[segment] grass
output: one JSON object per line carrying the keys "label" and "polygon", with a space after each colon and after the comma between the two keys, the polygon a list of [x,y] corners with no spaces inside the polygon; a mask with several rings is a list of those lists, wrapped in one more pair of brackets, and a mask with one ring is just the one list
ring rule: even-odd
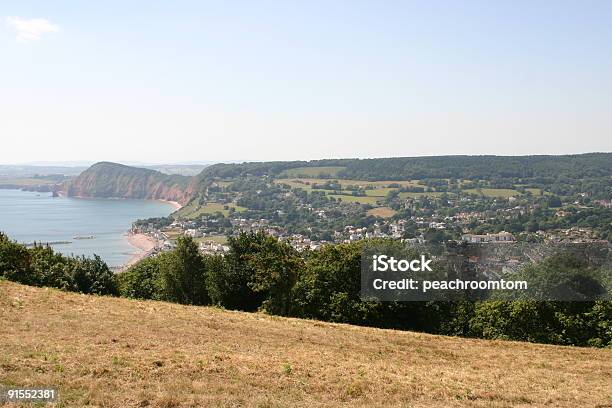
{"label": "grass", "polygon": [[388,188],[380,187],[382,188],[377,188],[369,190],[365,190],[365,194],[368,196],[382,197],[386,197],[389,192],[392,191],[399,190],[396,188]]}
{"label": "grass", "polygon": [[365,196],[357,196],[338,194],[329,194],[328,197],[333,197],[342,200],[344,202],[366,204],[376,205],[378,200],[382,199],[381,197]]}
{"label": "grass", "polygon": [[394,181],[390,180],[378,181],[373,181],[350,179],[332,179],[310,178],[280,178],[275,180],[276,183],[284,183],[296,187],[308,186],[304,183],[317,184],[323,184],[329,181],[336,181],[343,187],[350,185],[358,186],[362,187],[371,186],[378,188],[383,188],[395,183],[403,187],[414,186],[420,186],[418,180],[406,181]]}
{"label": "grass", "polygon": [[543,191],[543,193],[541,188],[525,188],[525,190],[530,192],[535,196],[540,196],[541,191],[543,195],[551,195],[551,193],[546,191]]}
{"label": "grass", "polygon": [[0,281],[0,383],[22,387],[46,385],[59,387],[62,407],[384,407],[488,407],[547,406],[554,407],[609,406],[612,402],[609,385],[612,378],[612,350],[565,347],[513,342],[466,339],[285,318],[157,302],[82,295]]}
{"label": "grass", "polygon": [[395,216],[396,211],[389,207],[376,207],[378,208],[373,208],[367,211],[367,214],[384,218],[388,218],[393,216],[394,214]]}
{"label": "grass", "polygon": [[183,233],[182,229],[165,229],[163,230],[164,234],[169,238],[167,239],[173,240],[182,235],[183,235]]}
{"label": "grass", "polygon": [[299,167],[283,171],[282,175],[286,177],[300,177],[304,176],[309,177],[319,177],[322,175],[327,175],[333,177],[337,175],[337,173],[345,169],[345,167],[337,166],[319,166],[317,167]]}
{"label": "grass", "polygon": [[[178,218],[195,219],[199,217],[204,214],[214,214],[218,212],[222,213],[225,216],[229,215],[229,208],[234,208],[238,212],[245,211],[246,208],[236,205],[232,203],[226,204],[211,202],[207,203],[204,205],[200,205],[192,201],[191,203],[183,207],[174,213],[174,217]],[[227,206],[227,209],[223,208]]]}
{"label": "grass", "polygon": [[213,236],[209,236],[196,238],[194,240],[199,243],[202,242],[214,242],[220,244],[226,244],[227,242],[227,237],[222,235],[217,235]]}
{"label": "grass", "polygon": [[[418,198],[424,196],[432,197],[436,197],[440,196],[444,194],[443,192],[402,192],[398,194],[401,199],[412,198]],[[452,193],[446,193],[450,195]]]}
{"label": "grass", "polygon": [[344,189],[350,185],[364,187],[372,187],[374,188],[365,190],[366,197],[374,197],[377,199],[352,199],[344,200],[345,194],[334,194],[331,190],[317,189],[312,186],[316,184],[323,184],[331,180],[312,178],[295,179],[287,178],[282,179],[276,179],[275,182],[279,184],[286,184],[293,188],[299,188],[309,192],[315,192],[313,191],[323,192],[331,196],[343,198],[343,201],[363,203],[371,204],[375,204],[378,199],[386,197],[389,192],[398,189],[387,187],[388,185],[395,184],[402,186],[417,186],[417,181],[374,181],[374,182],[362,180],[333,180],[338,182],[342,188],[342,193],[346,192],[346,195],[351,195],[350,191]]}
{"label": "grass", "polygon": [[503,189],[485,188],[480,189],[470,189],[462,190],[466,193],[482,195],[486,197],[495,197],[508,198],[513,196],[516,197],[522,194],[516,190],[510,189]]}

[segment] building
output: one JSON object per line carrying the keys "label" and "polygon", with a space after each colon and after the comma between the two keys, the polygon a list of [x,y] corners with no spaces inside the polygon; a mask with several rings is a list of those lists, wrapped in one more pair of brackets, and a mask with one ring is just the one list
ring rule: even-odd
{"label": "building", "polygon": [[462,240],[467,242],[474,243],[492,243],[515,242],[515,237],[511,233],[504,231],[496,234],[477,235],[479,234],[466,234],[462,235]]}

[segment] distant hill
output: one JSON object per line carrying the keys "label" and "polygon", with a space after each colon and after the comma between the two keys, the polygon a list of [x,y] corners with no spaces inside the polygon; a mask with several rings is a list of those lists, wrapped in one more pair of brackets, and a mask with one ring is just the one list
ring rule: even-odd
{"label": "distant hill", "polygon": [[237,164],[215,164],[204,169],[198,177],[204,179],[213,177],[228,178],[247,175],[251,175],[320,177],[367,180],[400,180],[434,178],[482,179],[487,180],[506,178],[556,178],[560,176],[575,179],[606,176],[612,175],[612,153],[588,153],[573,155],[495,156],[491,155],[477,156],[445,156],[360,159],[333,159],[304,161],[252,162]]}
{"label": "distant hill", "polygon": [[384,407],[503,407],[518,406],[583,407],[609,406],[612,350],[554,346],[516,342],[467,339],[338,324],[159,302],[76,294],[53,289],[30,287],[0,280],[0,317],[2,332],[0,339],[0,377],[3,383],[13,385],[46,385],[59,387],[61,406],[156,407]]}
{"label": "distant hill", "polygon": [[[157,166],[162,172],[148,168],[133,167],[109,162],[96,163],[73,180],[64,184],[63,191],[68,196],[160,199],[176,201],[185,204],[217,179],[231,179],[250,175],[276,177],[312,177],[366,180],[408,180],[434,178],[448,178],[491,181],[507,179],[521,180],[525,182],[546,180],[547,184],[559,180],[578,180],[612,176],[612,153],[589,153],[574,155],[552,156],[548,155],[530,156],[446,156],[364,159],[331,159],[306,161],[223,163],[206,166]],[[181,172],[190,175],[201,169],[198,175],[191,176],[165,173]]]}
{"label": "distant hill", "polygon": [[151,165],[141,166],[144,168],[158,171],[162,173],[170,175],[175,174],[186,176],[194,176],[198,174],[205,168],[211,164],[161,164],[159,165]]}
{"label": "distant hill", "polygon": [[108,162],[100,162],[93,165],[71,181],[66,182],[61,191],[68,196],[107,198],[161,199],[186,203],[190,197],[188,189],[191,178],[186,176],[176,175],[167,175],[155,170],[134,167]]}
{"label": "distant hill", "polygon": [[41,176],[54,175],[75,176],[88,168],[85,166],[63,166],[41,165],[0,165],[0,178],[5,177],[24,177]]}

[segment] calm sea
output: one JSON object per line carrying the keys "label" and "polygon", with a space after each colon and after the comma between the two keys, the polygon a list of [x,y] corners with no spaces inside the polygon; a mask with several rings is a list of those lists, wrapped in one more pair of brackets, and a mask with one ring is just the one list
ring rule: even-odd
{"label": "calm sea", "polygon": [[[13,239],[23,243],[69,241],[71,243],[53,245],[54,249],[68,255],[98,255],[111,266],[119,266],[128,261],[136,249],[127,242],[126,233],[133,221],[143,218],[167,216],[174,210],[171,204],[157,201],[143,200],[127,200],[66,198],[52,197],[50,193],[25,192],[18,190],[0,190],[0,230]],[[90,236],[94,239],[74,239],[75,236]]]}

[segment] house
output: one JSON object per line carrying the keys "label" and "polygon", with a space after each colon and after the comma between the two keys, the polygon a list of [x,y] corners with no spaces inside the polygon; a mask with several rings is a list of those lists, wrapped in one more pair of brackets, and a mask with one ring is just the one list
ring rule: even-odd
{"label": "house", "polygon": [[504,231],[499,232],[501,233],[493,234],[480,235],[476,234],[466,234],[462,235],[462,240],[467,242],[474,243],[492,243],[515,242],[515,237],[511,233]]}
{"label": "house", "polygon": [[184,234],[193,238],[198,238],[203,236],[202,232],[200,230],[196,229],[187,229]]}

